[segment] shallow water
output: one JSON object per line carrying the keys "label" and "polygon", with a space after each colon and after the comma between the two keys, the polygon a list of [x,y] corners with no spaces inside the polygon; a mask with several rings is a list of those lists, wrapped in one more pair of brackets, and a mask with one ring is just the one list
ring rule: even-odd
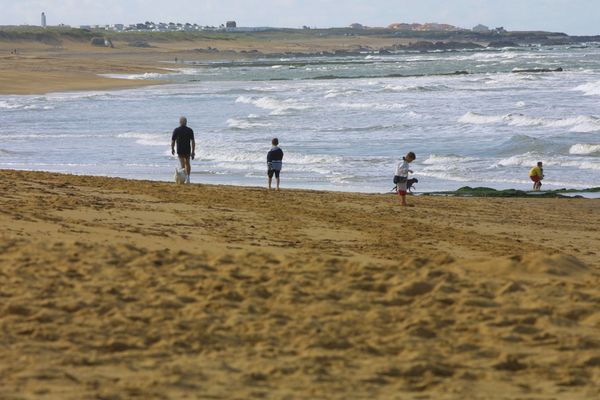
{"label": "shallow water", "polygon": [[[592,45],[586,48],[553,47],[474,52],[422,53],[334,58],[269,59],[234,63],[164,63],[169,73],[121,76],[128,79],[162,79],[172,82],[167,85],[120,91],[61,93],[33,96],[0,96],[0,168],[40,170],[170,181],[177,162],[170,154],[170,134],[180,115],[186,115],[196,134],[198,150],[193,166],[193,182],[257,185],[265,184],[265,160],[271,137],[278,136],[285,153],[283,179],[284,186],[338,190],[377,192],[390,190],[396,162],[409,150],[418,153],[414,168],[418,191],[451,190],[464,185],[529,189],[528,171],[538,160],[545,163],[544,188],[582,188],[600,185],[600,48]],[[515,68],[565,68],[565,72],[541,73],[512,73]],[[470,75],[446,75],[456,71],[467,71]]]}

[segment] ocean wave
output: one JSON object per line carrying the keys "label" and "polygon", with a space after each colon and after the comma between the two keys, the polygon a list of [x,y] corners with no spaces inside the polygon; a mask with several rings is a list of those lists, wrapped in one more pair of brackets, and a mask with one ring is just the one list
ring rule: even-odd
{"label": "ocean wave", "polygon": [[173,74],[150,73],[143,73],[141,74],[98,74],[99,76],[109,78],[115,79],[136,80],[155,80],[164,78]]}
{"label": "ocean wave", "polygon": [[345,90],[339,90],[333,89],[327,91],[325,96],[323,97],[326,98],[334,98],[342,96],[346,97],[354,95],[361,92],[358,90],[353,89]]}
{"label": "ocean wave", "polygon": [[431,154],[426,160],[421,163],[426,165],[447,164],[454,164],[464,162],[474,161],[477,160],[476,158],[450,154],[452,155],[443,155]]}
{"label": "ocean wave", "polygon": [[262,109],[271,110],[271,115],[286,115],[293,111],[299,111],[311,108],[307,105],[301,104],[291,99],[281,100],[271,97],[257,97],[239,96],[235,102],[237,103],[250,104]]}
{"label": "ocean wave", "polygon": [[395,103],[353,103],[343,102],[335,104],[338,108],[353,109],[362,109],[383,110],[400,110],[409,107],[409,104]]}
{"label": "ocean wave", "polygon": [[167,133],[163,134],[156,134],[133,132],[125,132],[127,133],[118,134],[117,136],[118,138],[137,139],[136,143],[146,146],[169,146],[170,142],[170,134]]}
{"label": "ocean wave", "polygon": [[242,119],[230,118],[226,122],[230,128],[238,130],[243,130],[255,128],[264,128],[272,126],[272,124],[255,121],[251,120],[257,118],[250,118],[246,119]]}
{"label": "ocean wave", "polygon": [[54,106],[37,104],[31,104],[31,100],[27,99],[26,98],[25,102],[18,102],[12,101],[0,100],[0,109],[13,110],[21,110],[19,109],[26,110],[52,110],[55,108]]}
{"label": "ocean wave", "polygon": [[496,164],[501,167],[530,167],[535,165],[538,161],[543,160],[545,166],[567,167],[585,170],[600,170],[600,162],[592,160],[574,160],[571,158],[568,159],[563,157],[555,157],[548,159],[548,157],[535,152],[527,152],[527,153],[516,155],[501,160]]}
{"label": "ocean wave", "polygon": [[383,91],[394,92],[426,92],[446,90],[450,88],[446,85],[441,84],[427,85],[396,85],[388,84],[383,87]]}
{"label": "ocean wave", "polygon": [[585,155],[600,154],[600,144],[576,144],[572,146],[571,146],[569,150],[569,153],[575,155]]}
{"label": "ocean wave", "polygon": [[485,115],[472,112],[468,112],[458,119],[458,122],[466,124],[493,124],[504,123],[511,126],[526,127],[541,126],[553,128],[571,128],[570,132],[581,132],[585,133],[590,132],[600,131],[600,118],[593,116],[579,116],[570,118],[556,119],[552,119],[541,117],[533,117],[521,114],[514,113],[503,115]]}
{"label": "ocean wave", "polygon": [[584,93],[584,95],[589,96],[600,96],[600,81],[595,81],[597,82],[592,82],[585,84],[583,84],[573,89],[576,91],[580,91]]}

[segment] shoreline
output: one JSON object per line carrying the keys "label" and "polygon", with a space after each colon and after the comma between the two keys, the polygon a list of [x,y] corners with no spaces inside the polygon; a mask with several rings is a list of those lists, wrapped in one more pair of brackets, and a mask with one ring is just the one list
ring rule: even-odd
{"label": "shoreline", "polygon": [[[0,358],[13,361],[0,374],[0,397],[44,397],[58,399],[137,397],[151,399],[193,396],[231,398],[282,397],[346,399],[404,397],[463,399],[483,396],[492,400],[532,396],[583,400],[600,394],[597,361],[599,323],[600,269],[598,258],[600,217],[596,201],[559,199],[413,197],[414,208],[400,208],[391,196],[295,190],[269,192],[265,189],[203,185],[178,186],[168,183],[47,173],[0,170],[0,275],[7,284],[1,287],[0,325],[4,327]],[[544,209],[543,217],[533,214],[531,209]]]}
{"label": "shoreline", "polygon": [[[120,34],[58,29],[42,30],[5,27],[0,36],[0,95],[44,94],[51,92],[132,88],[164,83],[159,81],[114,79],[98,76],[104,74],[139,74],[161,72],[165,61],[177,59],[184,60],[223,62],[261,57],[318,56],[334,56],[355,55],[367,51],[371,54],[387,54],[400,50],[419,52],[436,50],[455,51],[459,49],[498,51],[500,46],[520,46],[511,40],[519,41],[524,45],[530,43],[562,44],[579,43],[583,38],[565,36],[558,37],[538,32],[523,32],[503,39],[495,36],[471,34],[467,32],[457,33],[422,32],[418,34],[397,33],[393,31],[368,31],[347,33],[343,30],[325,31],[324,37],[318,32],[289,31],[285,30],[253,34],[233,33],[194,34],[186,36],[151,34]],[[113,48],[92,46],[88,40],[94,35],[110,37]],[[41,35],[39,41],[32,39],[36,34]],[[16,48],[17,54],[12,53]]]}
{"label": "shoreline", "polygon": [[[600,199],[600,187],[564,188],[546,189],[536,192],[527,189],[501,188],[493,188],[485,185],[477,186],[470,186],[465,184],[453,190],[445,190],[415,191],[408,194],[414,197],[426,196],[464,198],[527,198],[531,199],[542,198],[555,198],[576,199],[595,200]],[[106,178],[111,179],[123,179],[138,182],[150,182],[172,184],[172,179],[152,179],[137,177],[128,177],[113,175],[97,174],[99,175],[80,174],[69,172],[60,172],[44,170],[22,169],[0,168],[0,172],[18,172],[45,173],[69,176]],[[283,186],[285,190],[300,191],[310,191],[326,193],[341,193],[361,195],[395,195],[394,191],[358,191],[354,188],[333,188],[325,186],[321,187],[312,187],[295,186],[292,182],[292,186]],[[263,185],[251,183],[246,185],[233,181],[214,181],[208,180],[201,182],[192,182],[192,186],[196,185],[237,188],[264,189]],[[192,172],[193,177],[200,179],[206,175],[196,175]]]}

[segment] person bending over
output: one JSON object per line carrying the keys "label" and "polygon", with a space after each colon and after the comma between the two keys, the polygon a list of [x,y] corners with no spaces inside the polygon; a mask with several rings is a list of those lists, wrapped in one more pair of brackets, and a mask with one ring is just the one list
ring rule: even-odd
{"label": "person bending over", "polygon": [[536,191],[540,191],[541,189],[542,183],[540,182],[544,179],[543,170],[543,164],[542,162],[538,162],[536,167],[534,167],[530,170],[529,175],[530,178],[533,182],[533,190]]}

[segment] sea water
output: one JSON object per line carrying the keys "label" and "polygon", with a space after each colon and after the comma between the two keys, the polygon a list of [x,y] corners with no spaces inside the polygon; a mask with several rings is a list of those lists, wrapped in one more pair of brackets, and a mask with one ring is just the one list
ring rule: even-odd
{"label": "sea water", "polygon": [[[283,186],[348,191],[381,192],[390,191],[395,167],[404,154],[413,150],[418,156],[412,167],[419,191],[450,190],[466,185],[524,189],[531,187],[527,171],[539,161],[544,161],[544,188],[583,188],[600,186],[600,45],[534,47],[490,50],[323,57],[270,58],[233,62],[198,62],[191,60],[176,64],[165,60],[165,74],[116,75],[121,79],[159,79],[167,84],[129,90],[59,93],[28,96],[0,96],[0,168],[37,170],[155,180],[171,180],[178,160],[170,154],[171,133],[183,114],[196,134],[197,152],[193,165],[192,182],[264,186],[266,179],[266,156],[272,137],[278,137],[284,152]],[[520,69],[553,69],[563,67],[564,72],[513,72]]]}

